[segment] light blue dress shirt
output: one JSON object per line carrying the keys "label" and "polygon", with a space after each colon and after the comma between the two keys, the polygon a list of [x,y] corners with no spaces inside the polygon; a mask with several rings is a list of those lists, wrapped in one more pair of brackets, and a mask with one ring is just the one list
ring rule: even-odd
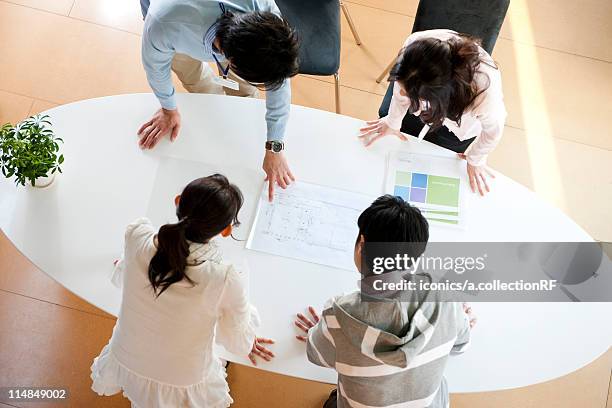
{"label": "light blue dress shirt", "polygon": [[[280,16],[280,12],[273,0],[155,0],[149,5],[149,0],[140,0],[145,21],[142,42],[142,60],[149,84],[164,109],[176,109],[175,91],[171,77],[172,60],[175,53],[185,54],[195,59],[207,62],[214,61],[212,42],[215,38],[216,22],[222,13],[220,3],[229,11],[234,12],[270,11]],[[291,97],[290,82],[288,78],[279,89],[266,92],[266,106],[267,140],[283,140],[290,109]],[[222,55],[216,54],[220,61],[224,60]]]}

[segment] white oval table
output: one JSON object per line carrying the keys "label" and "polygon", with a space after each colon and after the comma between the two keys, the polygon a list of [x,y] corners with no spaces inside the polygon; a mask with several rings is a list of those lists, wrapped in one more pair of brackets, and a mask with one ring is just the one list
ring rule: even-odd
{"label": "white oval table", "polygon": [[[210,95],[178,94],[183,123],[181,134],[174,143],[164,140],[152,151],[139,150],[136,131],[159,106],[152,94],[134,94],[87,100],[48,110],[56,133],[65,139],[63,174],[47,189],[15,188],[11,180],[0,179],[0,226],[17,248],[37,266],[69,290],[107,312],[117,316],[121,293],[109,281],[113,261],[122,253],[124,227],[138,217],[149,216],[156,225],[172,221],[173,198],[189,180],[215,172],[224,173],[243,190],[245,202],[237,235],[246,239],[253,219],[264,176],[261,168],[265,130],[263,101]],[[474,303],[479,320],[469,352],[450,359],[446,374],[452,392],[492,391],[529,385],[560,377],[590,363],[609,348],[612,342],[611,303]],[[294,339],[293,316],[310,304],[320,308],[329,297],[356,289],[359,274],[247,250],[243,242],[226,239],[221,241],[227,259],[246,263],[250,271],[249,295],[262,316],[261,335],[276,339],[276,360],[258,365],[260,369],[311,380],[335,383],[335,372],[308,363],[303,344]],[[300,180],[378,196],[383,192],[386,152],[402,149],[453,156],[450,152],[428,143],[402,143],[389,137],[366,150],[355,136],[363,121],[309,108],[293,106],[287,132],[287,156],[293,172]],[[559,210],[541,201],[531,191],[499,174],[486,198],[470,196],[470,221],[466,230],[432,227],[432,241],[592,241],[589,235]],[[234,362],[248,364],[246,357],[222,354]],[[156,180],[173,180],[172,187],[160,187]]]}

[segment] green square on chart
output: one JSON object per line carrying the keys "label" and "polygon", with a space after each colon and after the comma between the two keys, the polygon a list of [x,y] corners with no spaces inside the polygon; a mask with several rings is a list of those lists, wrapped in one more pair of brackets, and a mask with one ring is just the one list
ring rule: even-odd
{"label": "green square on chart", "polygon": [[410,186],[411,182],[412,176],[410,172],[397,171],[396,174],[396,185],[406,186]]}
{"label": "green square on chart", "polygon": [[455,207],[458,207],[459,201],[459,195],[460,179],[456,178],[437,176],[429,175],[427,198],[427,203],[431,204]]}
{"label": "green square on chart", "polygon": [[439,219],[426,217],[429,221],[440,222],[440,223],[456,225],[459,224],[459,221],[455,220],[453,220]]}

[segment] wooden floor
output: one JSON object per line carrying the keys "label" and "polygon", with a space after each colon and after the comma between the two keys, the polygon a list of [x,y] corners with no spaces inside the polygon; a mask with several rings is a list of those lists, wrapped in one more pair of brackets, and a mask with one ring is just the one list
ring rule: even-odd
{"label": "wooden floor", "polygon": [[[502,68],[506,104],[509,114],[504,139],[488,161],[493,167],[523,184],[571,216],[596,239],[612,242],[612,135],[608,124],[612,111],[612,1],[608,0],[512,0],[508,16],[493,56]],[[15,121],[57,105],[88,98],[130,92],[149,92],[140,60],[140,34],[142,26],[137,0],[0,0],[0,122]],[[34,403],[13,405],[21,407],[129,407],[121,396],[100,398],[90,391],[89,365],[110,336],[115,319],[73,295],[31,264],[0,233],[0,386],[69,386],[72,397],[65,405]],[[344,19],[342,36],[341,93],[343,114],[363,119],[374,118],[386,87],[373,81],[393,57],[412,27],[417,0],[353,0],[346,1],[364,44],[356,46]],[[610,351],[594,363],[561,379],[520,389],[500,392],[452,395],[453,407],[563,407],[612,408],[610,389],[612,355]],[[331,387],[233,365],[228,376],[237,407],[318,407],[325,399]],[[333,78],[301,76],[293,81],[293,103],[334,111]]]}

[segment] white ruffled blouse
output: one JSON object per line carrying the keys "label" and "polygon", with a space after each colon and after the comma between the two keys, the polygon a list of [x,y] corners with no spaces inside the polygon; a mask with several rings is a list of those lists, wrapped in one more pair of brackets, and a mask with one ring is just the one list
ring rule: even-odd
{"label": "white ruffled blouse", "polygon": [[215,244],[191,244],[187,272],[195,286],[186,281],[174,283],[159,297],[155,298],[148,277],[148,266],[156,250],[154,239],[157,232],[147,219],[142,218],[129,225],[126,230],[124,256],[115,269],[112,282],[123,288],[121,309],[111,338],[91,367],[92,389],[100,395],[112,395],[122,391],[136,408],[168,408],[187,407],[226,408],[233,402],[229,394],[225,371],[214,351],[214,342],[220,344],[229,352],[239,355],[246,355],[250,352],[258,323],[257,312],[248,302],[240,275],[233,266],[221,263],[221,253]]}

